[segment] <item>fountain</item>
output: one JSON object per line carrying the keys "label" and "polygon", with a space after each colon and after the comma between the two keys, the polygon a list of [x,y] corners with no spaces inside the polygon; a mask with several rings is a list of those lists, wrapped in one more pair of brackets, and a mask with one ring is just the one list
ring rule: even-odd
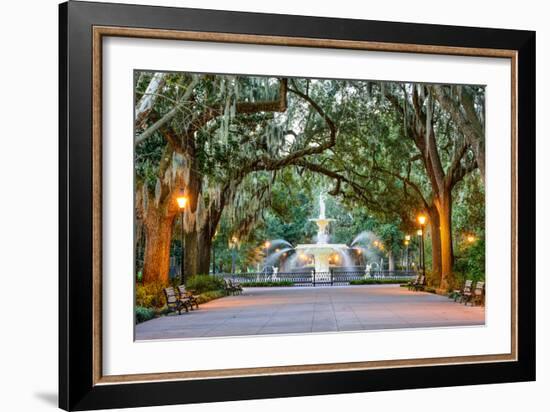
{"label": "fountain", "polygon": [[[331,257],[333,261],[332,266],[349,266],[349,258],[348,253],[349,247],[345,244],[333,244],[327,243],[328,239],[327,229],[330,222],[335,220],[326,217],[325,208],[324,195],[322,192],[319,196],[319,214],[318,218],[309,220],[316,222],[318,229],[316,243],[312,244],[298,244],[295,248],[298,258],[304,262],[303,268],[314,268],[319,280],[330,277]],[[337,265],[333,263],[339,263],[340,259],[344,265]]]}

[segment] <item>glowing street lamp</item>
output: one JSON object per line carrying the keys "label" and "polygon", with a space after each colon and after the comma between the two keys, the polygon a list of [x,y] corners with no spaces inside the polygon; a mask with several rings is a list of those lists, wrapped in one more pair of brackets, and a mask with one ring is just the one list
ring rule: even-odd
{"label": "glowing street lamp", "polygon": [[267,261],[269,249],[271,247],[271,243],[269,241],[265,241],[264,245],[265,249],[264,269],[265,273],[267,273]]}
{"label": "glowing street lamp", "polygon": [[427,222],[427,218],[424,214],[420,214],[417,219],[419,224],[423,227],[426,223]]}
{"label": "glowing street lamp", "polygon": [[[177,205],[178,203],[178,208],[181,210],[185,209],[185,207],[187,203],[187,197],[183,195],[176,197]],[[182,192],[183,194],[183,190],[182,188]]]}
{"label": "glowing street lamp", "polygon": [[184,264],[185,258],[185,249],[184,242],[185,238],[184,227],[184,211],[188,201],[184,188],[180,188],[179,195],[175,198],[180,212],[181,239],[181,274],[180,272],[181,279],[181,283],[185,284]]}
{"label": "glowing street lamp", "polygon": [[468,243],[472,244],[473,243],[476,241],[476,237],[474,235],[470,234],[471,235],[468,235],[466,239]]}

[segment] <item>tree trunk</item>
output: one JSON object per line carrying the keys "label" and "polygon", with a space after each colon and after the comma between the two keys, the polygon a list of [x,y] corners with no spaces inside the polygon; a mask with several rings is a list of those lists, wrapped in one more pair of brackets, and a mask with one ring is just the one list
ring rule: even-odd
{"label": "tree trunk", "polygon": [[212,243],[212,237],[209,229],[205,229],[199,233],[198,246],[198,270],[200,274],[208,274],[210,270],[210,263]]}
{"label": "tree trunk", "polygon": [[193,276],[199,274],[198,253],[198,235],[196,231],[192,231],[185,234],[185,263],[184,261],[185,278],[186,280]]}
{"label": "tree trunk", "polygon": [[388,252],[388,269],[390,272],[395,270],[395,267],[394,256],[392,251],[391,248]]}
{"label": "tree trunk", "polygon": [[445,190],[442,196],[436,201],[436,205],[439,215],[440,230],[439,231],[441,239],[441,281],[440,288],[446,290],[453,285],[453,262],[454,258],[453,254],[452,233],[452,224],[451,220],[452,206],[452,199],[450,190]]}
{"label": "tree trunk", "polygon": [[163,209],[150,208],[147,215],[145,222],[146,240],[145,245],[143,275],[143,283],[149,283],[158,282],[166,286],[169,282],[170,246],[174,216],[168,217],[163,213]]}
{"label": "tree trunk", "polygon": [[440,283],[441,275],[442,271],[441,260],[441,243],[439,218],[439,214],[436,208],[432,207],[429,211],[430,219],[430,233],[432,248],[432,263],[431,270],[433,275],[432,277],[432,281],[437,280],[437,283]]}

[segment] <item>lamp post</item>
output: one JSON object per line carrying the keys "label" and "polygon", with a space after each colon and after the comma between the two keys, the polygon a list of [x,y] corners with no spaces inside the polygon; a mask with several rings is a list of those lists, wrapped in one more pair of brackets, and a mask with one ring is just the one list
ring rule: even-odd
{"label": "lamp post", "polygon": [[[418,254],[418,268],[421,268],[422,266],[422,244],[419,240],[418,242],[419,247]],[[419,229],[417,231],[417,236],[420,237],[422,236],[422,231],[423,230]]]}
{"label": "lamp post", "polygon": [[406,235],[405,238],[406,253],[405,257],[406,263],[406,270],[409,271],[409,249],[410,239],[411,239],[410,235]]}
{"label": "lamp post", "polygon": [[185,192],[183,188],[180,188],[180,192],[176,199],[180,213],[181,238],[181,284],[185,284],[184,263],[185,257],[184,236],[185,238],[184,223],[184,215],[185,207],[187,203],[187,197],[185,196]]}
{"label": "lamp post", "polygon": [[267,262],[269,249],[271,245],[272,244],[268,241],[266,241],[264,245],[265,249],[264,267],[264,273],[267,273]]}
{"label": "lamp post", "polygon": [[427,219],[426,215],[422,214],[421,213],[418,217],[418,223],[420,224],[421,230],[420,228],[421,240],[421,251],[422,269],[424,278],[425,280],[425,261],[424,234],[424,230],[427,220]]}

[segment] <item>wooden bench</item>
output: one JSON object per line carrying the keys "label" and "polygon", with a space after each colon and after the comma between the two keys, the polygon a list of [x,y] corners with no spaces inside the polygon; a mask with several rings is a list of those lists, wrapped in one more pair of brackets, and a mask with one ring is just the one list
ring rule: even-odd
{"label": "wooden bench", "polygon": [[413,290],[414,289],[414,285],[418,283],[420,279],[421,274],[417,274],[415,279],[412,281],[408,282],[407,286],[409,290]]}
{"label": "wooden bench", "polygon": [[484,300],[484,294],[485,282],[483,281],[478,281],[473,291],[471,291],[466,295],[464,301],[466,306],[469,302],[471,302],[473,307],[474,306],[478,303],[481,305]]}
{"label": "wooden bench", "polygon": [[198,299],[197,298],[193,293],[194,292],[186,290],[185,284],[184,286],[183,284],[178,286],[179,297],[181,301],[186,300],[189,302],[189,306],[191,310],[193,310],[193,306],[194,304],[196,309],[199,309]]}
{"label": "wooden bench", "polygon": [[166,298],[167,306],[170,311],[177,311],[180,315],[183,308],[187,313],[189,310],[189,305],[188,300],[183,300],[177,297],[175,291],[173,287],[164,288],[164,293]]}
{"label": "wooden bench", "polygon": [[243,289],[241,285],[238,281],[229,280],[229,283],[234,290],[236,294],[242,294]]}
{"label": "wooden bench", "polygon": [[409,289],[412,290],[417,291],[424,290],[426,285],[426,280],[424,275],[420,275],[417,280],[414,281],[411,285]]}
{"label": "wooden bench", "polygon": [[462,303],[464,300],[465,296],[471,294],[473,281],[468,279],[469,280],[466,280],[462,289],[458,291],[458,289],[453,291],[454,295],[454,300],[455,302],[459,301]]}
{"label": "wooden bench", "polygon": [[224,277],[224,288],[226,292],[233,295],[242,292],[242,287],[234,285],[230,279],[225,279]]}

